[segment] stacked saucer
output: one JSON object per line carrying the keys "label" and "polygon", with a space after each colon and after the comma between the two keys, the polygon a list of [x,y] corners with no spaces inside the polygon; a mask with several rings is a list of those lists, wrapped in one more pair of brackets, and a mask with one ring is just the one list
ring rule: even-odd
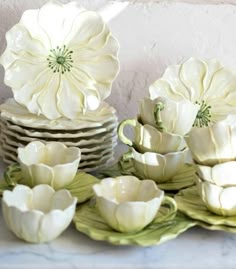
{"label": "stacked saucer", "polygon": [[79,169],[85,171],[91,171],[103,167],[113,159],[114,148],[117,143],[117,136],[116,131],[118,122],[115,109],[104,102],[99,107],[97,110],[89,112],[77,119],[73,121],[65,118],[61,118],[56,120],[50,120],[42,115],[30,114],[26,108],[18,104],[12,99],[8,99],[5,103],[0,106],[1,128],[0,127],[1,154],[5,163],[10,164],[17,162],[17,148],[22,147],[32,141],[38,140],[43,142],[48,141],[59,141],[63,143],[67,146],[71,146],[80,147],[82,156]]}

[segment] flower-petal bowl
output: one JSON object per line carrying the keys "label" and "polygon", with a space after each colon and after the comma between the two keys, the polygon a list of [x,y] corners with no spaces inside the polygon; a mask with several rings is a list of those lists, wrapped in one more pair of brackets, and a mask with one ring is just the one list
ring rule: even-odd
{"label": "flower-petal bowl", "polygon": [[39,243],[51,241],[60,235],[69,225],[74,216],[77,199],[72,197],[69,191],[65,190],[55,191],[49,185],[43,184],[37,186],[32,189],[23,185],[18,185],[11,191],[4,191],[3,194],[2,203],[3,215],[6,223],[10,230],[19,238],[32,243]]}
{"label": "flower-petal bowl", "polygon": [[62,143],[58,142],[54,142],[44,143],[37,141],[29,143],[25,148],[18,148],[18,157],[22,172],[24,176],[31,184],[33,186],[40,184],[47,184],[51,185],[54,189],[58,189],[62,188],[72,182],[76,174],[79,164],[81,157],[81,153],[79,147],[67,147]]}

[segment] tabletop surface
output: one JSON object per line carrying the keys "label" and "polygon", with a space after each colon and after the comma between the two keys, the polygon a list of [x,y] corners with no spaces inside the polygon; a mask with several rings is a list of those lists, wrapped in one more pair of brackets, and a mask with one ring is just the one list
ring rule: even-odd
{"label": "tabletop surface", "polygon": [[[94,241],[90,239],[76,230],[73,224],[58,238],[52,242],[38,245],[26,243],[18,239],[8,230],[0,213],[0,269],[11,268],[38,268],[43,269],[48,268],[67,269],[74,269],[78,268],[93,269],[99,268],[104,269],[126,269],[130,268],[143,269],[155,268],[156,269],[175,269],[179,268],[184,269],[200,269],[208,268],[221,269],[236,268],[236,235],[228,233],[208,231],[201,228],[195,227],[182,234],[176,239],[169,241],[158,246],[146,247],[147,248],[128,246],[114,246],[107,243]],[[4,169],[4,165],[0,164],[1,175]]]}

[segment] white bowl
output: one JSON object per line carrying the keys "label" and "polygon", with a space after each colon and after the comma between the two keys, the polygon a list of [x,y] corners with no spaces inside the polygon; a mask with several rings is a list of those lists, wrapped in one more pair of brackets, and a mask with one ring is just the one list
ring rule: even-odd
{"label": "white bowl", "polygon": [[177,174],[183,167],[186,161],[187,156],[188,152],[188,149],[184,149],[183,151],[178,152],[174,152],[168,153],[164,155],[156,153],[151,152],[147,152],[143,154],[137,152],[134,148],[130,148],[130,151],[123,155],[123,161],[131,159],[133,160],[133,164],[137,174],[143,178],[148,178],[153,180],[159,183],[167,182]]}
{"label": "white bowl", "polygon": [[195,166],[197,173],[201,179],[222,187],[232,186],[236,186],[236,161],[230,161],[232,162],[227,162],[213,166],[213,167],[196,164]]}
{"label": "white bowl", "polygon": [[8,227],[16,236],[28,242],[37,243],[51,241],[60,235],[69,225],[74,215],[77,199],[72,197],[69,191],[65,190],[61,190],[56,192],[48,185],[37,185],[32,189],[23,185],[18,185],[11,191],[4,191],[2,201],[3,216]]}
{"label": "white bowl", "polygon": [[163,97],[158,97],[153,100],[147,97],[142,100],[140,108],[140,116],[143,123],[151,125],[158,129],[159,131],[166,132],[174,134],[182,135],[182,136],[188,133],[192,127],[196,118],[199,108],[199,104],[194,104],[188,100],[184,99],[180,101],[176,101]]}
{"label": "white bowl", "polygon": [[100,183],[93,186],[94,191],[99,212],[106,222],[114,229],[121,232],[135,232],[141,230],[153,220],[164,198],[164,192],[158,189],[153,180],[140,180],[133,176],[121,176],[116,178],[109,178],[103,179]]}
{"label": "white bowl", "polygon": [[209,210],[218,215],[227,216],[235,216],[236,214],[236,186],[226,187],[222,187],[201,179],[196,175],[195,177],[199,194],[206,206]]}
{"label": "white bowl", "polygon": [[32,187],[39,184],[47,184],[51,185],[54,189],[58,189],[62,188],[72,182],[74,178],[78,168],[81,157],[81,153],[79,147],[67,147],[62,143],[56,142],[44,143],[37,141],[28,144],[26,147],[18,149],[18,157],[22,172],[24,176]]}
{"label": "white bowl", "polygon": [[192,154],[193,159],[200,164],[212,166],[221,163],[236,160],[236,115],[228,115],[225,119],[215,123],[210,126],[201,128],[193,127],[186,138],[186,141]]}
{"label": "white bowl", "polygon": [[[126,119],[119,124],[118,131],[118,135],[121,141],[126,145],[133,146],[138,149],[141,153],[150,152],[154,152],[164,154],[171,152],[181,151],[186,145],[185,141],[183,136],[178,135],[165,132],[160,132],[159,130],[148,124],[143,125],[136,119]],[[134,142],[127,137],[124,133],[124,128],[127,126],[132,126],[134,129]]]}

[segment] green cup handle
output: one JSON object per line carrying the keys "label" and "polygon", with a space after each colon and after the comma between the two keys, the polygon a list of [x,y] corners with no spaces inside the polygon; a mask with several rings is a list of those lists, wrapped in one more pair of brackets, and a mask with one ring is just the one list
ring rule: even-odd
{"label": "green cup handle", "polygon": [[136,125],[136,119],[127,119],[123,121],[119,124],[118,129],[118,136],[121,141],[125,144],[129,146],[133,146],[133,142],[126,136],[124,134],[124,128],[128,125],[133,126],[131,127],[135,127]]}
{"label": "green cup handle", "polygon": [[167,196],[165,196],[161,204],[161,206],[167,206],[169,208],[169,212],[168,213],[161,217],[156,218],[155,223],[158,223],[172,220],[176,215],[178,209],[176,201],[172,198]]}

